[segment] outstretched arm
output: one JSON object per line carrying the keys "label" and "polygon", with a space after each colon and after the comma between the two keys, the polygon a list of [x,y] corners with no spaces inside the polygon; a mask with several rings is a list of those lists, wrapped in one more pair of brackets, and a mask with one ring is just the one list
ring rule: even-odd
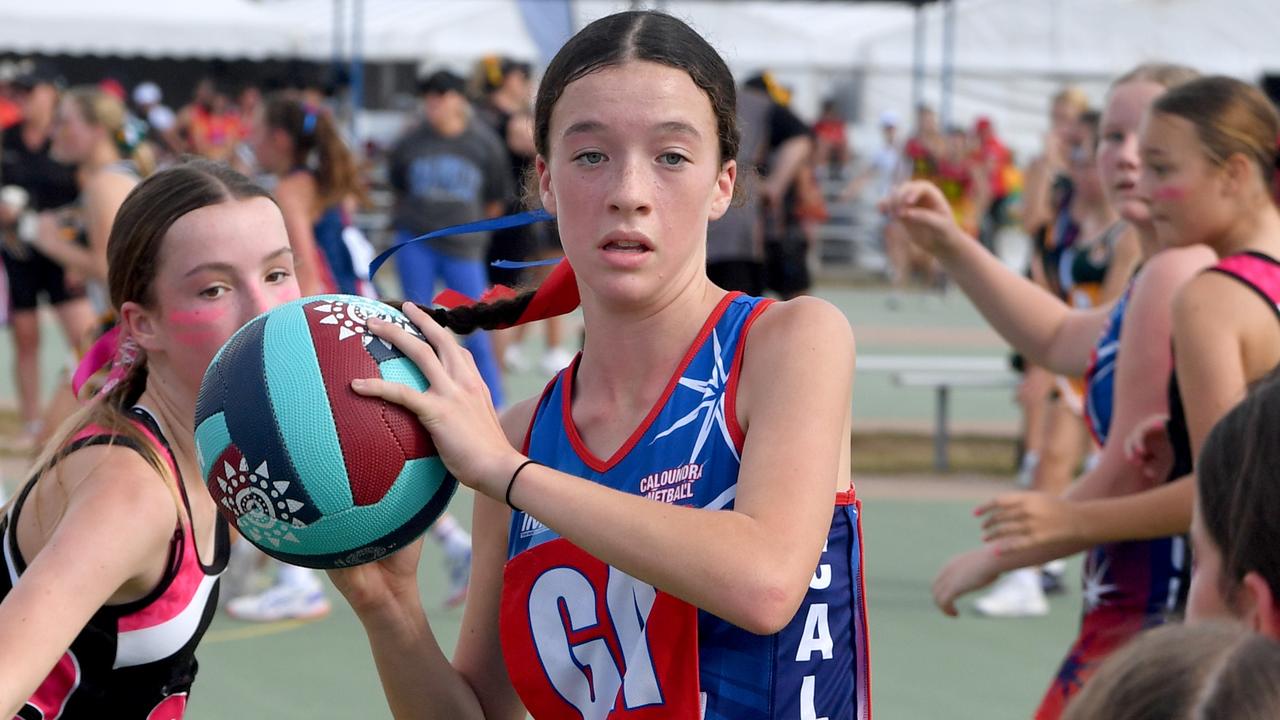
{"label": "outstretched arm", "polygon": [[885,210],[900,220],[915,244],[935,256],[997,332],[1028,359],[1057,373],[1080,377],[1087,370],[1093,345],[1105,327],[1111,304],[1085,310],[1074,310],[1046,290],[1009,269],[975,240],[958,227],[940,191],[929,182],[913,181],[898,187],[884,205]]}
{"label": "outstretched arm", "polygon": [[32,696],[94,614],[106,603],[141,599],[159,582],[164,570],[168,547],[178,516],[175,500],[159,476],[137,453],[125,448],[91,447],[74,452],[59,463],[59,471],[71,487],[65,511],[0,607],[0,713],[9,718]]}

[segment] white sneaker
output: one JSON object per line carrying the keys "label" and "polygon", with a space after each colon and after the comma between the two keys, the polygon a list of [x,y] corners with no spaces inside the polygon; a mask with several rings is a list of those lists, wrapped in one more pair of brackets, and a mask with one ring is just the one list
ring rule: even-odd
{"label": "white sneaker", "polygon": [[318,619],[327,615],[332,609],[322,586],[318,584],[311,587],[278,584],[261,593],[232,599],[225,606],[226,613],[235,619],[250,622],[271,622],[289,619]]}
{"label": "white sneaker", "polygon": [[506,348],[503,354],[502,362],[505,369],[510,372],[519,373],[524,373],[530,369],[530,363],[521,346],[517,343],[513,343]]}
{"label": "white sneaker", "polygon": [[540,367],[543,372],[549,375],[554,375],[571,363],[576,354],[558,346],[546,350],[540,362]]}
{"label": "white sneaker", "polygon": [[472,553],[469,541],[465,543],[452,541],[445,544],[445,563],[449,578],[449,593],[444,604],[450,608],[458,606],[465,601],[469,585]]}
{"label": "white sneaker", "polygon": [[977,599],[974,604],[975,610],[983,616],[1001,618],[1034,617],[1047,615],[1049,611],[1048,603],[1040,583],[1039,568],[1021,568],[1004,575],[989,592]]}

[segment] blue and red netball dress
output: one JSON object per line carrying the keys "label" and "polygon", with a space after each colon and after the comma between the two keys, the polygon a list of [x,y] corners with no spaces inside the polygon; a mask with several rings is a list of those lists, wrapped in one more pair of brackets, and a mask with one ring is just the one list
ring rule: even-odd
{"label": "blue and red netball dress", "polygon": [[[1059,717],[1073,693],[1078,690],[1106,656],[1143,630],[1161,624],[1180,613],[1185,601],[1189,578],[1189,545],[1184,535],[1154,540],[1105,544],[1093,548],[1087,555],[1084,570],[1085,609],[1080,635],[1043,700],[1037,719]],[[1122,297],[1097,347],[1089,374],[1088,413],[1090,428],[1103,443],[1110,428],[1115,364],[1123,313],[1133,286]],[[1227,257],[1206,271],[1226,274],[1250,288],[1280,314],[1280,263],[1264,254],[1248,252]],[[1192,451],[1176,373],[1171,375],[1168,432],[1174,452],[1174,466],[1166,481],[1172,481],[1191,473],[1193,465]]]}
{"label": "blue and red netball dress", "polygon": [[[1070,700],[1096,670],[1099,664],[1141,631],[1165,623],[1178,609],[1185,597],[1188,547],[1183,535],[1153,540],[1112,543],[1095,546],[1086,555],[1083,572],[1083,610],[1080,632],[1047,691],[1035,716],[1037,720],[1053,720],[1061,716]],[[1086,374],[1085,417],[1090,430],[1100,447],[1108,441],[1114,409],[1115,374],[1124,315],[1131,297],[1133,285],[1132,280],[1113,308],[1108,325],[1095,347],[1092,363]]]}
{"label": "blue and red netball dress", "polygon": [[[229,555],[228,527],[220,516],[216,521],[215,558],[211,566],[202,565],[191,531],[191,512],[186,492],[156,422],[144,409],[134,408],[134,422],[171,463],[183,501],[183,518],[175,523],[166,572],[151,594],[132,603],[100,607],[16,717],[21,720],[42,720],[86,718],[128,718],[142,720],[174,720],[182,718],[197,667],[194,650],[213,618],[217,602],[217,581]],[[37,480],[28,481],[7,515],[0,520],[0,542],[4,547],[0,568],[0,600],[17,584],[27,565],[17,544],[16,521]],[[82,431],[59,457],[89,445],[115,444],[139,450],[130,439],[112,436],[99,427]]]}
{"label": "blue and red netball dress", "polygon": [[[523,512],[513,512],[502,598],[501,632],[508,673],[527,708],[535,718],[765,720],[820,718],[865,720],[870,714],[867,633],[862,574],[859,505],[852,491],[836,495],[828,539],[798,614],[781,632],[766,636],[752,634],[595,559]],[[576,361],[547,386],[531,424],[525,450],[533,460],[606,486],[670,504],[714,510],[733,510],[744,434],[736,420],[735,397],[747,332],[770,301],[730,293],[715,309],[647,418],[612,458],[598,459],[583,444],[571,418],[572,390]]]}

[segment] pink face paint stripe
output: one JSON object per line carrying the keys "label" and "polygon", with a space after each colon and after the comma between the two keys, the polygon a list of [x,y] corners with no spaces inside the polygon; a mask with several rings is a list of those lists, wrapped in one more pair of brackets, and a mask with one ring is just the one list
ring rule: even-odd
{"label": "pink face paint stripe", "polygon": [[1186,196],[1184,189],[1180,187],[1164,187],[1157,190],[1154,194],[1154,199],[1169,202],[1181,202]]}

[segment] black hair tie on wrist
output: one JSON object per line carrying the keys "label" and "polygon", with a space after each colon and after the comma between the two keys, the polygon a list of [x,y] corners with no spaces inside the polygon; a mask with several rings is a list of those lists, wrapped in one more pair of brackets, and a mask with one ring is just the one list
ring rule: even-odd
{"label": "black hair tie on wrist", "polygon": [[513,473],[508,483],[505,494],[505,501],[509,508],[516,512],[524,512],[514,505],[511,500],[511,495],[514,484],[518,476],[523,469],[530,464],[542,465],[534,460],[527,460],[520,464]]}

